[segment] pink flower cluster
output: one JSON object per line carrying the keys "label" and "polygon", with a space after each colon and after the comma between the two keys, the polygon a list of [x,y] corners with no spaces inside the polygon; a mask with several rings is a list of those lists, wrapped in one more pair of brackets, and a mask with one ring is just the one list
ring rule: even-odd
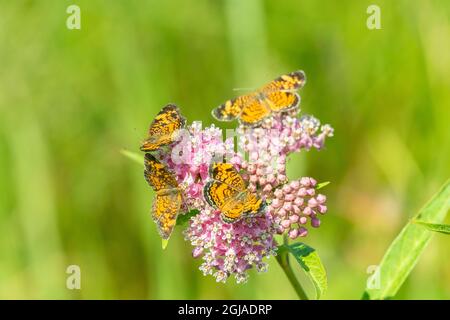
{"label": "pink flower cluster", "polygon": [[273,199],[268,208],[268,214],[272,216],[275,222],[278,226],[278,233],[287,233],[292,240],[298,237],[305,237],[308,232],[305,226],[309,220],[312,227],[316,228],[320,226],[320,221],[317,214],[325,214],[327,210],[325,203],[327,197],[321,194],[316,194],[316,188],[317,182],[313,178],[305,177],[299,180],[295,180],[275,190]]}

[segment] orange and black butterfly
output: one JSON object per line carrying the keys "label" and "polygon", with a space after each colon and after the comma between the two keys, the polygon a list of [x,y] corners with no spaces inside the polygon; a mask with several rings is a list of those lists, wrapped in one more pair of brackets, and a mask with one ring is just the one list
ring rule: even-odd
{"label": "orange and black butterfly", "polygon": [[165,240],[169,239],[177,220],[178,215],[184,208],[184,203],[182,193],[175,176],[168,168],[149,153],[145,153],[145,166],[144,175],[146,180],[156,193],[152,208],[152,216],[153,220],[157,225],[160,236]]}
{"label": "orange and black butterfly", "polygon": [[261,121],[273,113],[288,111],[298,107],[300,101],[300,97],[296,91],[302,87],[306,81],[306,77],[303,71],[296,71],[291,73],[283,75],[270,82],[255,92],[232,99],[227,101],[212,111],[213,117],[220,121],[230,121],[238,119],[241,124],[253,127],[259,125]]}
{"label": "orange and black butterfly", "polygon": [[177,106],[172,104],[168,104],[159,112],[151,124],[148,131],[148,136],[146,140],[142,143],[141,148],[140,146],[141,151],[148,152],[155,151],[159,149],[163,146],[171,144],[176,138],[177,134],[180,129],[183,129],[186,123],[186,119],[182,116]]}
{"label": "orange and black butterfly", "polygon": [[220,211],[222,220],[227,223],[233,223],[245,217],[256,215],[263,211],[265,204],[262,199],[258,198],[255,194],[248,192],[245,181],[232,164],[226,163],[213,163],[210,167],[210,179],[205,185],[203,190],[205,199],[211,207]]}

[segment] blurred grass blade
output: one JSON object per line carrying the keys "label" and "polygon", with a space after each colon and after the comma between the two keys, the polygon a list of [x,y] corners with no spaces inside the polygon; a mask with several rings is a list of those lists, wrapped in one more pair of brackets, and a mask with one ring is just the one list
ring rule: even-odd
{"label": "blurred grass blade", "polygon": [[[379,265],[380,285],[378,289],[368,289],[364,294],[364,298],[375,299],[383,299],[392,298],[397,292],[417,262],[421,254],[425,249],[428,242],[431,238],[433,234],[426,229],[419,225],[409,222],[403,229],[388,249]],[[439,223],[443,221],[450,207],[450,179],[443,186],[419,212],[413,219],[427,220],[431,220]]]}
{"label": "blurred grass blade", "polygon": [[169,240],[165,239],[161,239],[162,248],[164,251],[167,247]]}
{"label": "blurred grass blade", "polygon": [[310,247],[303,243],[295,243],[287,246],[286,247],[288,250],[295,258],[301,267],[305,272],[312,282],[316,290],[316,298],[318,299],[324,295],[327,289],[327,277],[325,269],[318,254],[317,254],[316,250]]}
{"label": "blurred grass blade", "polygon": [[321,189],[325,187],[331,183],[330,181],[325,181],[327,182],[324,182],[317,184],[316,189],[317,190]]}
{"label": "blurred grass blade", "polygon": [[142,167],[144,164],[144,160],[143,156],[135,152],[130,151],[125,149],[123,149],[119,152],[123,155],[137,163],[141,165]]}
{"label": "blurred grass blade", "polygon": [[414,220],[413,223],[421,225],[427,228],[428,230],[445,234],[450,234],[450,225],[441,224],[429,223],[427,222]]}

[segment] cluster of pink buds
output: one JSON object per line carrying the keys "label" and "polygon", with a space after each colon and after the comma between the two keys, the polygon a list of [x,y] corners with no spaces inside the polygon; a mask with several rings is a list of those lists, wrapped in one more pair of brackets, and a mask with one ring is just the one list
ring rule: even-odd
{"label": "cluster of pink buds", "polygon": [[318,215],[326,214],[327,208],[325,204],[326,198],[323,194],[317,194],[316,190],[317,182],[312,178],[304,177],[299,180],[295,180],[275,190],[273,199],[268,208],[268,213],[272,216],[274,221],[278,226],[278,233],[287,233],[292,240],[298,237],[305,237],[308,232],[306,227],[308,223],[315,228],[320,227],[320,222]]}

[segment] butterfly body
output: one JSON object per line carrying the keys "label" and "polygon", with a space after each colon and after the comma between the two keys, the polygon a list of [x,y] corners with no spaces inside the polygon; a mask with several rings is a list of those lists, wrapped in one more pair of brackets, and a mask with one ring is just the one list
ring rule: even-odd
{"label": "butterfly body", "polygon": [[232,99],[227,101],[212,111],[213,117],[220,121],[230,121],[238,119],[241,124],[252,127],[257,126],[266,118],[275,113],[288,111],[297,108],[300,102],[300,96],[295,92],[302,87],[306,81],[306,77],[303,71],[296,71],[277,78],[264,86],[255,92]]}
{"label": "butterfly body", "polygon": [[234,223],[242,218],[259,214],[264,209],[265,205],[263,201],[254,194],[250,193],[247,189],[245,182],[242,177],[237,171],[232,164],[226,163],[213,163],[210,168],[210,180],[204,185],[204,197],[210,206],[220,211],[222,220],[227,223]]}

